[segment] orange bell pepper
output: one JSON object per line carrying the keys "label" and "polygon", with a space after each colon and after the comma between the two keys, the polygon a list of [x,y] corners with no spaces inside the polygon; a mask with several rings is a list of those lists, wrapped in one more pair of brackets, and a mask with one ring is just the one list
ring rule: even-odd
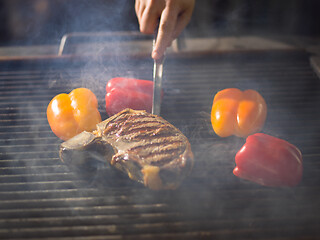
{"label": "orange bell pepper", "polygon": [[213,102],[211,114],[211,120],[212,126],[216,134],[222,137],[227,137],[233,135],[241,137],[246,137],[251,134],[258,132],[262,129],[267,115],[267,106],[264,99],[257,91],[249,89],[244,91],[234,88],[229,88],[218,92],[215,96]]}
{"label": "orange bell pepper", "polygon": [[95,129],[97,123],[101,122],[101,116],[97,108],[98,106],[98,102],[96,97],[93,92],[88,89],[84,88],[77,88],[72,91],[68,94],[63,93],[56,96],[52,99],[47,108],[47,118],[50,126],[55,135],[63,140],[67,140],[83,131],[91,131]]}

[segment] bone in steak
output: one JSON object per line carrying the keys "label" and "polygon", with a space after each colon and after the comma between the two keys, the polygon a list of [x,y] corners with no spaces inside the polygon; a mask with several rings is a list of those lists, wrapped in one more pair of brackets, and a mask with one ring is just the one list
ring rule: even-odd
{"label": "bone in steak", "polygon": [[92,132],[84,132],[61,144],[60,151],[60,158],[69,165],[78,166],[90,163],[90,158],[99,158],[100,161],[106,161],[123,172],[127,173],[130,178],[143,184],[153,190],[168,189],[174,189],[178,187],[183,179],[190,173],[193,165],[193,154],[188,139],[175,127],[159,116],[153,115],[144,111],[138,111],[130,109],[126,109],[98,124],[96,130]]}

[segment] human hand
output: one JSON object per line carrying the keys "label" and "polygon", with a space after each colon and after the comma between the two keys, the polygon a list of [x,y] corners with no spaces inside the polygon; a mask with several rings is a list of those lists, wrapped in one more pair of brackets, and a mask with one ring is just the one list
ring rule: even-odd
{"label": "human hand", "polygon": [[159,25],[157,37],[155,45],[152,54],[152,58],[157,59],[162,57],[167,47],[169,47],[174,39],[178,37],[182,31],[187,25],[191,18],[195,3],[195,0],[135,0],[135,9],[136,13],[139,23],[141,32],[147,34],[151,34],[155,31],[157,26]]}

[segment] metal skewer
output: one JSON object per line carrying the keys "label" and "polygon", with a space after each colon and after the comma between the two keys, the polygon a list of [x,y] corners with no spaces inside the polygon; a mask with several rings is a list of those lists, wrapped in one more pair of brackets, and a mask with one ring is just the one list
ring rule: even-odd
{"label": "metal skewer", "polygon": [[[153,89],[153,95],[152,110],[152,114],[159,115],[160,115],[161,105],[161,95],[162,85],[163,67],[164,57],[163,55],[160,59],[154,60],[153,75],[153,80],[154,84]],[[155,47],[156,37],[157,39],[157,34],[154,34],[153,43],[153,48]]]}

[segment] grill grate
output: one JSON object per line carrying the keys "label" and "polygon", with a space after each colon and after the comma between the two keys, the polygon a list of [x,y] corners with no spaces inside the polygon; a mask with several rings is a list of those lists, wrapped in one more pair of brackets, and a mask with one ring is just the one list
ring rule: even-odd
{"label": "grill grate", "polygon": [[[77,87],[87,87],[95,92],[99,100],[99,108],[103,118],[107,118],[104,107],[104,88],[108,79],[118,76],[152,79],[152,61],[144,59],[113,59],[90,62],[73,61],[66,59],[51,60],[43,62],[0,63],[0,239],[191,239],[317,239],[319,235],[320,186],[320,115],[317,110],[320,103],[320,81],[310,67],[306,53],[243,53],[171,58],[166,59],[164,86],[165,95],[162,110],[163,117],[183,131],[190,138],[196,161],[194,171],[177,191],[153,192],[120,176],[110,175],[106,169],[99,169],[93,179],[79,173],[71,172],[58,158],[58,147],[61,142],[52,133],[46,119],[46,107],[52,97],[61,92],[68,92]],[[234,156],[245,140],[234,137],[223,139],[216,136],[211,128],[209,116],[214,93],[226,87],[249,88],[256,89],[265,97],[269,110],[264,132],[287,140],[300,148],[304,157],[304,179],[298,187],[280,189],[263,187],[233,177]]]}

